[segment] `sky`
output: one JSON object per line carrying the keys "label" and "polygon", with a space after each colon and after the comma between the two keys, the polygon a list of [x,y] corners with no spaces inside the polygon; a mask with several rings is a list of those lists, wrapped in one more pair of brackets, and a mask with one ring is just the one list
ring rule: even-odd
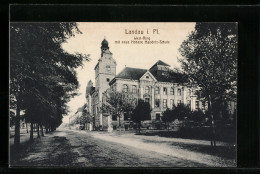
{"label": "sky", "polygon": [[[104,38],[108,41],[110,50],[113,54],[113,58],[117,61],[116,75],[125,67],[130,67],[148,69],[159,60],[161,60],[169,65],[173,68],[180,66],[177,60],[177,57],[181,57],[178,51],[181,44],[194,29],[196,23],[168,23],[149,23],[145,22],[139,23],[120,23],[110,22],[106,23],[94,22],[86,22],[82,23],[78,23],[78,27],[82,34],[77,34],[76,36],[69,39],[62,45],[63,49],[69,53],[75,53],[90,54],[90,61],[84,62],[83,66],[76,69],[78,79],[80,86],[78,91],[79,95],[75,96],[68,104],[70,113],[62,119],[64,123],[68,123],[69,117],[75,113],[79,107],[83,106],[86,101],[85,96],[85,89],[90,79],[95,84],[95,73],[94,68],[101,56],[101,43]],[[156,41],[160,43],[145,43],[145,41]],[[120,41],[120,43],[116,43],[116,41]],[[136,37],[140,40],[135,40]],[[134,42],[139,41],[139,43]],[[137,34],[142,33],[144,34]]]}

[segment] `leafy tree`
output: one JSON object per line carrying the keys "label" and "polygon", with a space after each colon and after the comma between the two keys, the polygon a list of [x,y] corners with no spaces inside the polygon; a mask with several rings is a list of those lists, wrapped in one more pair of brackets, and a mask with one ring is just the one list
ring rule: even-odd
{"label": "leafy tree", "polygon": [[177,118],[179,120],[185,120],[185,119],[190,117],[191,113],[190,107],[189,106],[182,103],[179,104],[175,107],[173,111],[173,116],[174,114],[176,119]]}
{"label": "leafy tree", "polygon": [[[62,123],[62,115],[66,110],[66,104],[71,96],[75,95],[75,91],[78,87],[78,82],[76,76],[75,68],[82,65],[82,61],[88,59],[88,55],[82,55],[77,53],[73,54],[69,54],[62,49],[62,45],[68,38],[73,37],[77,34],[81,33],[77,27],[77,23],[10,23],[10,98],[12,99],[11,106],[16,109],[15,143],[15,146],[19,146],[20,142],[20,129],[19,125],[20,115],[21,108],[25,110],[27,117],[26,119],[32,123],[45,124],[46,128],[53,130]],[[41,113],[32,107],[43,108],[44,114]]]}
{"label": "leafy tree", "polygon": [[[173,108],[173,110],[168,108],[162,113],[163,117],[162,115],[162,120],[167,124],[167,128],[169,132],[169,124],[176,119],[174,113],[175,115],[174,110]],[[175,109],[175,106],[174,107]]]}
{"label": "leafy tree", "polygon": [[141,99],[139,99],[138,102],[137,106],[135,107],[133,111],[132,120],[136,123],[137,123],[139,131],[139,133],[140,135],[141,121],[148,120],[151,118],[150,114],[152,110],[150,104]]}
{"label": "leafy tree", "polygon": [[205,120],[205,115],[201,109],[200,109],[193,111],[190,117],[190,119],[196,122],[203,122],[201,121]]}
{"label": "leafy tree", "polygon": [[86,105],[85,103],[82,107],[83,108],[82,113],[79,117],[77,117],[76,122],[77,124],[81,124],[85,127],[83,128],[86,129],[86,124],[91,122],[93,121],[91,116],[87,110]]}
{"label": "leafy tree", "polygon": [[132,112],[136,104],[135,103],[135,99],[134,101],[133,95],[130,94],[125,92],[119,92],[109,89],[105,91],[103,95],[103,104],[101,109],[103,114],[116,115],[116,116],[119,120],[119,127],[121,132],[121,123],[120,119],[122,115],[126,112]]}
{"label": "leafy tree", "polygon": [[[200,89],[200,97],[205,97],[208,102],[208,107],[212,125],[212,138],[214,133],[215,122],[212,112],[212,103],[219,101],[230,100],[236,101],[237,69],[237,23],[196,23],[195,29],[181,45],[179,50],[183,58],[178,58],[181,63],[181,72],[186,76],[191,84],[196,84]],[[216,145],[215,140],[212,139],[211,146]]]}

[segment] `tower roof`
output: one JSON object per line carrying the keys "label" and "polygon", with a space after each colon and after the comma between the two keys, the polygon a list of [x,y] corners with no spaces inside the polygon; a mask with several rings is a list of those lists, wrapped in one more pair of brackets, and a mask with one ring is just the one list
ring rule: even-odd
{"label": "tower roof", "polygon": [[104,48],[108,48],[108,42],[104,37],[104,39],[101,43],[101,47]]}

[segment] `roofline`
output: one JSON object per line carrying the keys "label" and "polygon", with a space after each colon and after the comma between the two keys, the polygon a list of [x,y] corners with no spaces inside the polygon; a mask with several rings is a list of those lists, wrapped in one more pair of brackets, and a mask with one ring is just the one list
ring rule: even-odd
{"label": "roofline", "polygon": [[94,68],[95,71],[96,69],[97,65],[98,67],[99,61]]}
{"label": "roofline", "polygon": [[166,66],[170,67],[170,65],[166,63],[161,60],[158,60],[150,69],[151,69],[157,65],[158,65],[158,62],[160,61],[164,63],[165,64],[167,65],[160,65],[162,66]]}
{"label": "roofline", "polygon": [[109,83],[109,86],[111,86],[116,80],[115,76]]}
{"label": "roofline", "polygon": [[143,76],[144,78],[144,75],[148,72],[156,82],[158,81],[148,69],[140,78],[139,81]]}

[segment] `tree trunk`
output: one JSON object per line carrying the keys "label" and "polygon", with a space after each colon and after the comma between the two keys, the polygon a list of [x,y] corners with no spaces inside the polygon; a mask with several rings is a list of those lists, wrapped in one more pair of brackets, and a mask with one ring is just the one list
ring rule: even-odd
{"label": "tree trunk", "polygon": [[140,133],[141,123],[139,121],[138,125],[139,135]]}
{"label": "tree trunk", "polygon": [[120,119],[121,115],[119,115],[119,131],[121,135],[121,123]]}
{"label": "tree trunk", "polygon": [[40,137],[39,124],[40,123],[37,123],[37,138],[41,138]]}
{"label": "tree trunk", "polygon": [[26,125],[27,135],[29,133],[28,128],[27,122],[26,121]]}
{"label": "tree trunk", "polygon": [[31,126],[30,131],[30,141],[33,141],[33,123],[31,121],[30,125],[31,123],[30,128]]}
{"label": "tree trunk", "polygon": [[41,123],[40,125],[41,131],[41,135],[43,138],[44,134],[43,127]]}
{"label": "tree trunk", "polygon": [[46,134],[48,133],[48,128],[49,127],[45,126]]}
{"label": "tree trunk", "polygon": [[168,123],[168,127],[167,125],[168,131],[169,133],[169,121]]}
{"label": "tree trunk", "polygon": [[215,132],[215,124],[214,117],[212,113],[212,102],[211,95],[209,95],[208,100],[208,107],[210,116],[211,126],[211,135],[210,137],[211,141],[211,145],[212,147],[216,147]]}
{"label": "tree trunk", "polygon": [[15,129],[14,142],[14,146],[17,151],[18,152],[19,152],[20,144],[20,105],[18,100],[17,102],[16,114],[15,125]]}

